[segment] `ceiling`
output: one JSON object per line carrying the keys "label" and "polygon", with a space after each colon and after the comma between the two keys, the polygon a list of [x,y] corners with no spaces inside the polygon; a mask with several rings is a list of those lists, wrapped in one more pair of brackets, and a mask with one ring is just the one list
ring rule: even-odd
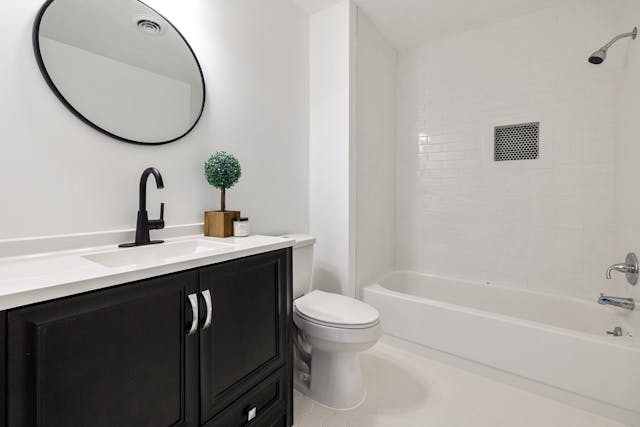
{"label": "ceiling", "polygon": [[[366,13],[397,49],[402,50],[413,47],[432,40],[500,22],[542,9],[559,4],[565,0],[354,0],[357,5]],[[342,0],[292,0],[311,13],[315,13]]]}
{"label": "ceiling", "polygon": [[299,5],[311,14],[315,13],[341,1],[342,0],[292,0]]}

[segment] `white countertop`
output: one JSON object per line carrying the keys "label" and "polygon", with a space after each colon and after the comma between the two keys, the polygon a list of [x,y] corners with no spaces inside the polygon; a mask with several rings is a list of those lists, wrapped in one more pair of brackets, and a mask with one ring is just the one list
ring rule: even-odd
{"label": "white countertop", "polygon": [[144,279],[263,253],[293,246],[294,241],[283,238],[257,235],[239,238],[213,238],[197,235],[167,239],[164,244],[122,249],[114,245],[55,252],[0,258],[0,311]]}

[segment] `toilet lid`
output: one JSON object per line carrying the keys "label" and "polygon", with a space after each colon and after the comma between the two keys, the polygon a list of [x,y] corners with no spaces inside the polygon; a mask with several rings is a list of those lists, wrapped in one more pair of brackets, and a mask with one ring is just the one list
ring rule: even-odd
{"label": "toilet lid", "polygon": [[329,326],[343,327],[348,328],[365,328],[377,324],[380,315],[376,309],[361,301],[341,295],[315,290],[308,294],[295,300],[294,307],[298,315],[312,322]]}

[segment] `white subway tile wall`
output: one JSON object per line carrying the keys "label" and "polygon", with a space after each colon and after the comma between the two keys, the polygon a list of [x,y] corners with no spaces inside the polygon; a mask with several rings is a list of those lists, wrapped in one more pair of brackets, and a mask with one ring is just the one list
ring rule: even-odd
{"label": "white subway tile wall", "polygon": [[[602,291],[612,292],[612,284],[604,279],[604,268],[625,256],[615,251],[615,169],[617,84],[629,45],[623,42],[600,67],[588,64],[586,59],[593,50],[621,31],[606,1],[578,0],[507,22],[447,38],[401,53],[398,68],[397,163],[397,206],[407,220],[398,220],[396,258],[397,267],[592,299]],[[495,126],[540,121],[540,160],[493,162],[493,134]]]}
{"label": "white subway tile wall", "polygon": [[[640,40],[636,40],[628,48],[620,82],[618,95],[620,99],[617,111],[617,120],[618,124],[615,148],[616,153],[615,184],[615,219],[617,224],[616,243],[618,258],[627,251],[635,251],[640,254],[640,199],[637,195],[640,184],[640,139],[638,135],[638,119],[640,115],[640,56]],[[620,22],[619,28],[632,28],[640,23],[640,3],[636,0],[618,0],[616,3]],[[640,301],[640,286],[627,286],[621,274],[615,280],[620,283],[624,291],[616,295],[634,298]],[[640,311],[636,311],[634,330],[640,330]]]}

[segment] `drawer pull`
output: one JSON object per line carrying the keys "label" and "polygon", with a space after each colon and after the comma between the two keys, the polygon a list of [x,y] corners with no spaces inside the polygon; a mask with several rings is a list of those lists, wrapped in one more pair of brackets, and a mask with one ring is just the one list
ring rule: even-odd
{"label": "drawer pull", "polygon": [[204,291],[203,290],[202,294],[206,307],[206,315],[204,324],[202,328],[202,330],[204,330],[211,326],[212,320],[212,300],[210,291],[208,289]]}
{"label": "drawer pull", "polygon": [[198,302],[196,293],[188,295],[188,299],[190,303],[192,311],[192,322],[187,334],[188,336],[193,335],[196,331],[198,326],[199,320]]}
{"label": "drawer pull", "polygon": [[252,420],[256,417],[257,413],[257,409],[258,408],[254,407],[250,409],[249,409],[247,413],[247,421],[251,421]]}

